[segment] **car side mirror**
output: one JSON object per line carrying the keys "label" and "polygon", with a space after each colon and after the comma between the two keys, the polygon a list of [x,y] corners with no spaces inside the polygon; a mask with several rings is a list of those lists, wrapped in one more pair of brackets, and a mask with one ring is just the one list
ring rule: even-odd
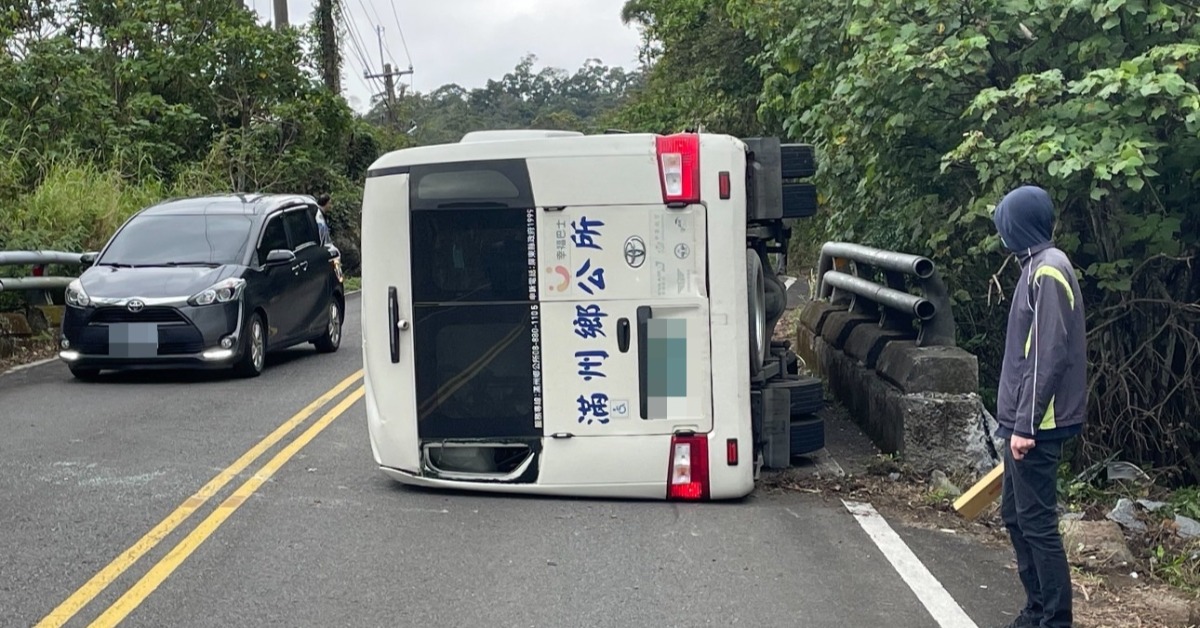
{"label": "car side mirror", "polygon": [[269,252],[266,259],[266,265],[270,266],[290,263],[296,259],[295,253],[282,249],[277,249]]}
{"label": "car side mirror", "polygon": [[86,266],[90,266],[94,264],[99,254],[95,252],[89,252],[81,255],[80,258],[81,265]]}

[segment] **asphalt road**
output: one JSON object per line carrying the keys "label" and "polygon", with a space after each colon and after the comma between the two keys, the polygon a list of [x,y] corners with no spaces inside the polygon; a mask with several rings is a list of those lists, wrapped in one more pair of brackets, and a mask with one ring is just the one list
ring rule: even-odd
{"label": "asphalt road", "polygon": [[[741,503],[712,505],[500,497],[406,489],[386,479],[373,468],[356,379],[322,405],[313,401],[360,370],[358,298],[350,297],[342,351],[321,356],[305,346],[274,360],[261,378],[239,381],[206,374],[149,374],[109,376],[96,383],[78,383],[56,362],[0,377],[0,626],[33,626],[57,610],[68,625],[186,626],[356,626],[489,627],[790,626],[985,627],[1008,620],[1003,613],[1017,607],[1015,574],[1005,568],[1007,557],[945,534],[891,526],[970,620],[931,617],[929,581],[908,584],[913,565],[892,567],[896,544],[875,541],[848,510],[804,494],[756,495]],[[244,455],[271,434],[259,458]]]}

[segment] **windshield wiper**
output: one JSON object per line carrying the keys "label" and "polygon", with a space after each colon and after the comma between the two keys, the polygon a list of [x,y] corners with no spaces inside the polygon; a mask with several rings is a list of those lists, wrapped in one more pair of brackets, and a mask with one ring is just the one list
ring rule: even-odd
{"label": "windshield wiper", "polygon": [[121,268],[133,268],[135,265],[121,263],[105,262],[98,262],[92,265],[97,266],[103,266]]}
{"label": "windshield wiper", "polygon": [[144,267],[170,267],[193,266],[219,267],[221,264],[215,262],[201,261],[183,261],[181,262],[168,262],[156,264],[144,264],[138,265]]}

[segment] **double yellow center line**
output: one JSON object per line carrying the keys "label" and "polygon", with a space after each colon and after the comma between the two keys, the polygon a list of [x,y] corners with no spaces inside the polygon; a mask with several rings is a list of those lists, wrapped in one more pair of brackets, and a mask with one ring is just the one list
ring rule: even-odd
{"label": "double yellow center line", "polygon": [[[37,624],[35,628],[58,628],[71,619],[106,588],[254,462],[318,411],[361,380],[364,372],[360,369],[309,404],[248,450],[232,464],[221,471],[152,529],[103,568]],[[102,627],[117,625],[148,596],[249,497],[290,459],[363,396],[364,388],[360,385],[282,449],[247,480],[115,602],[104,611],[91,626]]]}

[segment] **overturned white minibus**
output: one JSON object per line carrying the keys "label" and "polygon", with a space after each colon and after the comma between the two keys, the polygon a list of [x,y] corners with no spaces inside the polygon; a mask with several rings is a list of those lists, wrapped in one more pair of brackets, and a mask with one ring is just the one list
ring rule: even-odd
{"label": "overturned white minibus", "polygon": [[771,255],[786,255],[789,220],[811,216],[817,201],[811,185],[791,182],[813,174],[811,147],[709,133],[588,135],[545,131],[494,131],[467,135],[460,143],[392,151],[374,162],[367,175],[362,212],[362,327],[368,428],[375,461],[384,473],[404,484],[495,492],[661,499],[712,500],[743,497],[752,491],[765,454],[790,446],[771,436],[799,410],[793,400],[820,395],[820,381],[799,376],[796,355],[783,343],[771,343],[772,329],[784,310],[785,288],[770,263]]}

